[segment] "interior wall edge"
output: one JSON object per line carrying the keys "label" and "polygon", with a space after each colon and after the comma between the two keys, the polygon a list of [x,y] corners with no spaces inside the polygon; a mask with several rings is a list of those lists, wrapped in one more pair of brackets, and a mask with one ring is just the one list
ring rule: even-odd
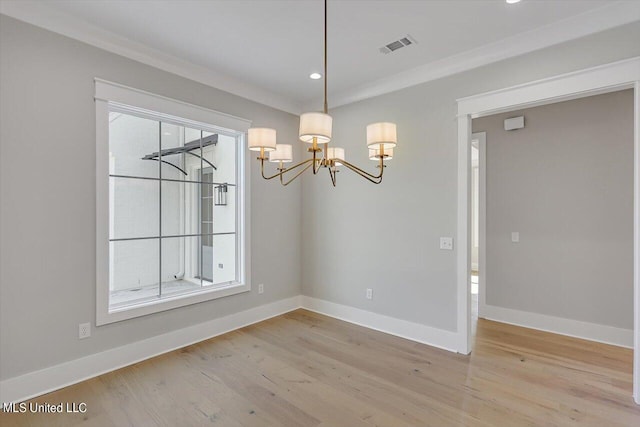
{"label": "interior wall edge", "polygon": [[435,347],[453,352],[459,352],[459,340],[458,333],[376,313],[308,296],[302,295],[301,300],[302,308],[364,327]]}

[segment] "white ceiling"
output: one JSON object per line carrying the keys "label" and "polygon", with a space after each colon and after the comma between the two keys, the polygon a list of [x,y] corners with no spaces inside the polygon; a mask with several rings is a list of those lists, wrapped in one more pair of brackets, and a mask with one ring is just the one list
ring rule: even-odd
{"label": "white ceiling", "polygon": [[[64,33],[63,26],[76,28],[66,34],[79,38],[90,33],[86,41],[102,39],[102,48],[107,43],[172,63],[170,67],[196,70],[201,81],[208,72],[222,88],[238,94],[256,99],[289,111],[321,106],[322,80],[309,80],[309,73],[322,70],[322,0],[164,0],[92,0],[56,0],[15,2],[3,0],[1,12]],[[329,103],[334,106],[465,69],[459,65],[474,59],[467,68],[640,19],[640,1],[572,0],[526,0],[510,6],[503,0],[329,0]],[[378,48],[409,33],[419,43],[386,55],[380,53]]]}

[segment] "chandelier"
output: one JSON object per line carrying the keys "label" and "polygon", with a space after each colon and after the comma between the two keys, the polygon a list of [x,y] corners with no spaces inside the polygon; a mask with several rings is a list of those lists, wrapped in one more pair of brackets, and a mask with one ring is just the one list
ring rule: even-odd
{"label": "chandelier", "polygon": [[[373,183],[378,184],[382,183],[385,161],[393,158],[393,150],[397,143],[396,124],[387,122],[382,122],[370,124],[366,127],[366,141],[369,153],[369,159],[377,161],[378,174],[371,174],[345,160],[345,152],[344,148],[330,146],[332,134],[332,117],[328,114],[327,91],[327,0],[324,0],[324,103],[323,112],[310,112],[300,115],[299,132],[299,140],[310,145],[307,150],[312,157],[288,167],[283,164],[293,162],[293,147],[289,144],[276,144],[276,130],[269,128],[248,128],[248,150],[261,152],[257,159],[260,163],[262,177],[267,180],[279,178],[282,185],[286,186],[310,168],[315,176],[323,168],[328,170],[333,186],[336,187],[336,176],[339,167],[343,166]],[[276,173],[269,176],[265,175],[265,160],[278,164]],[[297,170],[293,177],[288,173]]]}

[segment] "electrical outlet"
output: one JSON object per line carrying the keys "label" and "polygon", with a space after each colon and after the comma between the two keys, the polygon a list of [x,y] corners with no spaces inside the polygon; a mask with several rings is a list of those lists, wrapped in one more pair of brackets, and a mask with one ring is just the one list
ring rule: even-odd
{"label": "electrical outlet", "polygon": [[258,285],[258,292],[259,294],[263,294],[264,292],[264,283],[263,285],[262,283]]}
{"label": "electrical outlet", "polygon": [[366,291],[366,299],[372,300],[372,298],[373,290],[371,288],[367,288]]}
{"label": "electrical outlet", "polygon": [[87,338],[91,336],[91,327],[90,323],[83,323],[79,325],[78,339],[83,339]]}
{"label": "electrical outlet", "polygon": [[451,237],[441,237],[440,240],[440,249],[443,250],[453,250],[453,238]]}
{"label": "electrical outlet", "polygon": [[224,264],[220,263],[218,264],[218,268],[223,269],[223,265]]}

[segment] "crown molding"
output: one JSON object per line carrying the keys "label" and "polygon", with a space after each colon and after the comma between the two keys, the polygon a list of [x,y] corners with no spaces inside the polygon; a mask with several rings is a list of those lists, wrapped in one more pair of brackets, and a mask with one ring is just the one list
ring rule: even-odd
{"label": "crown molding", "polygon": [[[566,19],[446,58],[423,65],[388,77],[364,84],[349,90],[331,94],[332,107],[341,106],[427,82],[581,37],[640,20],[640,2],[620,0]],[[31,24],[66,36],[154,67],[283,111],[295,114],[316,109],[317,102],[310,103],[303,107],[289,98],[206,68],[175,57],[74,18],[45,5],[41,2],[0,1],[0,13]]]}
{"label": "crown molding", "polygon": [[[640,1],[616,1],[609,4],[539,28],[512,36],[478,48],[426,64],[391,76],[361,85],[348,91],[331,94],[331,106],[336,107],[356,102],[455,74],[520,55],[640,20]],[[318,102],[305,105],[305,111],[313,110]]]}
{"label": "crown molding", "polygon": [[151,66],[230,93],[292,114],[300,114],[300,105],[288,98],[242,81],[233,77],[216,72],[208,68],[180,59],[144,45],[127,39],[109,31],[104,30],[96,26],[74,18],[67,14],[58,11],[48,6],[43,2],[9,1],[0,1],[0,13],[16,19],[77,40],[102,49]]}

